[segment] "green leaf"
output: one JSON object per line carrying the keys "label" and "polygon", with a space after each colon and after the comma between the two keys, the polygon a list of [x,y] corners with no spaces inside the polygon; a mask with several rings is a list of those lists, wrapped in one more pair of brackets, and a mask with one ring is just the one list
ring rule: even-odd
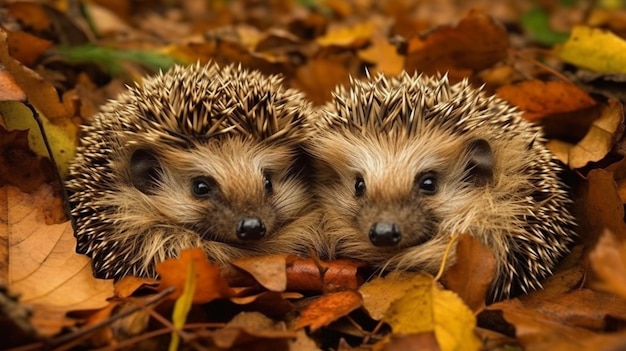
{"label": "green leaf", "polygon": [[549,17],[547,12],[540,8],[535,8],[522,15],[520,21],[522,26],[530,35],[535,41],[543,45],[552,46],[555,44],[561,43],[566,41],[568,37],[567,33],[555,31],[549,26]]}
{"label": "green leaf", "polygon": [[167,69],[178,62],[172,57],[151,51],[129,50],[119,50],[91,45],[86,45],[75,47],[63,47],[56,50],[68,60],[72,62],[91,62],[99,64],[106,68],[112,75],[118,75],[123,71],[119,61],[127,61],[139,63],[155,71]]}

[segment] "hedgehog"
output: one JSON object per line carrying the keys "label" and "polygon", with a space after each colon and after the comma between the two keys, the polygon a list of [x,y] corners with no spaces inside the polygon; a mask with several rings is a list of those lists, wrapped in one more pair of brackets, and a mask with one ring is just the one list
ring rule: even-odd
{"label": "hedgehog", "polygon": [[103,106],[91,125],[83,127],[80,146],[65,184],[77,241],[76,252],[91,257],[95,277],[119,279],[127,275],[156,277],[155,263],[175,257],[185,248],[202,247],[210,261],[223,265],[234,258],[277,253],[302,253],[300,243],[309,242],[317,220],[311,206],[311,193],[304,178],[301,165],[301,145],[307,137],[307,116],[313,108],[300,92],[282,87],[280,76],[268,76],[233,64],[222,67],[211,63],[206,65],[175,66],[167,72],[147,78]]}
{"label": "hedgehog", "polygon": [[337,87],[331,101],[321,107],[320,115],[311,115],[314,136],[305,146],[314,158],[316,172],[315,187],[324,219],[326,242],[321,254],[332,259],[340,257],[364,260],[381,271],[400,270],[421,270],[435,274],[442,263],[445,249],[454,234],[468,233],[492,250],[496,259],[496,272],[487,298],[493,301],[540,288],[542,280],[550,274],[575,237],[576,223],[569,209],[572,204],[567,185],[561,180],[563,168],[545,146],[541,128],[523,119],[520,111],[503,100],[486,94],[482,88],[473,88],[467,79],[452,85],[446,75],[427,76],[405,72],[396,77],[374,76],[362,81],[351,79],[349,88]]}

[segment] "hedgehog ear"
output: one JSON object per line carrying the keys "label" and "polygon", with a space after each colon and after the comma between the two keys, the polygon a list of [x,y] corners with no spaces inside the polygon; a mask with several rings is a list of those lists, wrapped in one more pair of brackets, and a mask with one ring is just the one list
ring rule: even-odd
{"label": "hedgehog ear", "polygon": [[143,193],[150,195],[153,194],[157,185],[161,171],[161,167],[156,157],[150,152],[144,149],[137,149],[132,153],[130,164],[130,172],[132,185]]}
{"label": "hedgehog ear", "polygon": [[492,181],[493,177],[494,157],[492,149],[489,143],[483,139],[475,139],[470,141],[466,149],[466,162],[464,175],[464,180],[472,183],[477,186],[483,186]]}

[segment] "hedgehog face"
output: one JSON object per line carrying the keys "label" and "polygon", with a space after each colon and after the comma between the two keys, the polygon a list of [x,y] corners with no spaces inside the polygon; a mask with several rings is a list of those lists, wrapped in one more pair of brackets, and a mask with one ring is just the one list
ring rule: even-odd
{"label": "hedgehog face", "polygon": [[153,209],[147,213],[154,215],[153,222],[165,225],[179,226],[193,231],[204,240],[215,241],[251,250],[276,232],[279,227],[296,218],[308,202],[306,190],[290,173],[294,157],[291,150],[284,146],[264,146],[239,138],[231,138],[220,141],[198,144],[183,152],[178,149],[148,151],[140,148],[134,151],[130,159],[130,182],[143,196],[139,197]]}
{"label": "hedgehog face", "polygon": [[342,218],[351,229],[338,240],[337,251],[340,256],[360,258],[372,262],[382,263],[410,252],[413,256],[417,251],[426,254],[430,251],[439,250],[445,239],[440,237],[442,226],[448,226],[442,219],[451,217],[450,213],[461,213],[462,202],[477,192],[484,191],[483,186],[491,182],[493,177],[494,159],[490,144],[486,140],[470,136],[462,137],[447,134],[441,130],[441,138],[410,138],[400,135],[385,137],[364,137],[357,135],[335,135],[331,133],[317,142],[314,153],[323,165],[321,174],[330,175],[321,180],[320,196],[324,209],[332,218]]}

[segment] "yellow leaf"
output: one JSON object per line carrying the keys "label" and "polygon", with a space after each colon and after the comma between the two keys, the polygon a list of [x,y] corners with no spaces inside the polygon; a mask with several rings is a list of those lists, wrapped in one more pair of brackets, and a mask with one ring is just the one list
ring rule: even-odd
{"label": "yellow leaf", "polygon": [[373,319],[378,320],[382,319],[392,303],[406,294],[414,285],[412,278],[416,273],[402,272],[392,272],[384,277],[377,277],[362,285],[359,291],[363,298],[363,306]]}
{"label": "yellow leaf", "polygon": [[187,272],[183,293],[176,301],[173,312],[172,321],[175,329],[172,332],[172,336],[169,348],[170,351],[178,350],[180,339],[178,332],[184,325],[188,314],[192,305],[196,288],[196,275],[194,261],[190,259]]}
{"label": "yellow leaf", "polygon": [[436,338],[441,350],[480,350],[481,342],[474,333],[476,322],[475,316],[472,312],[454,292],[444,290],[428,275],[418,275],[411,279],[413,286],[406,294],[391,304],[383,319],[387,323],[391,325],[394,334],[414,334],[431,331],[435,332]]}
{"label": "yellow leaf", "polygon": [[351,27],[339,28],[330,31],[325,35],[316,39],[317,43],[322,46],[356,47],[361,46],[367,42],[372,35],[373,27],[371,23],[360,23]]}
{"label": "yellow leaf", "polygon": [[605,73],[626,73],[626,41],[611,32],[600,29],[583,26],[576,26],[572,30],[570,37],[562,46],[556,48],[558,56],[564,61],[596,72]]}
{"label": "yellow leaf", "polygon": [[[36,154],[43,157],[50,158],[43,140],[39,127],[31,110],[21,102],[17,101],[4,101],[0,103],[0,116],[3,119],[8,131],[19,130],[29,130],[28,136],[29,148]],[[77,128],[71,121],[67,120],[59,124],[50,123],[46,117],[39,113],[49,144],[52,150],[54,159],[61,174],[64,178],[68,173],[68,165],[75,155],[76,144]]]}

